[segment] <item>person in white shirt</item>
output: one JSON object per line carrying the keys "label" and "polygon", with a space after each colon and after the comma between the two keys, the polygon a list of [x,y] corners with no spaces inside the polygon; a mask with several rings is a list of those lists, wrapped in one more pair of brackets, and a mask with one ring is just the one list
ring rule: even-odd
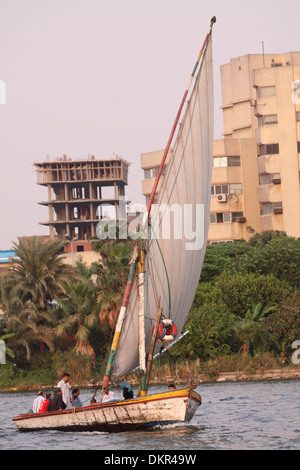
{"label": "person in white shirt", "polygon": [[111,391],[107,389],[105,389],[104,392],[102,400],[102,402],[110,401],[108,400],[114,399],[115,395],[114,392]]}
{"label": "person in white shirt", "polygon": [[70,386],[68,382],[69,382],[70,375],[68,373],[64,373],[61,381],[57,384],[57,388],[60,388],[62,392],[62,398],[66,406],[66,409],[68,409],[72,408],[72,397],[71,390]]}
{"label": "person in white shirt", "polygon": [[33,401],[33,405],[32,407],[33,413],[38,413],[41,404],[45,399],[44,392],[40,391],[38,393],[38,397]]}

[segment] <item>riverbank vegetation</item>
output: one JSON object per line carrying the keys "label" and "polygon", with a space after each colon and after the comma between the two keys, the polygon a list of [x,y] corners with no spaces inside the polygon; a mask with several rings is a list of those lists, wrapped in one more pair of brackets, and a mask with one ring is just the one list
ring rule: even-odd
{"label": "riverbank vegetation", "polygon": [[[5,341],[8,352],[5,365],[0,365],[0,388],[53,385],[66,369],[71,373],[73,384],[86,384],[92,381],[96,382],[103,377],[114,325],[116,321],[128,274],[128,265],[132,251],[132,241],[122,241],[96,242],[96,248],[101,254],[100,260],[88,266],[81,262],[77,263],[75,268],[62,262],[63,243],[53,240],[43,243],[37,238],[23,239],[14,249],[19,259],[0,275],[0,302],[5,315],[0,322],[0,335]],[[293,342],[300,339],[300,240],[281,233],[255,234],[248,243],[244,241],[208,246],[200,279],[192,308],[185,329],[190,332],[179,342],[155,362],[152,376],[158,380],[163,377],[184,375],[184,370],[190,370],[190,374],[213,376],[222,371],[252,371],[292,365]]]}

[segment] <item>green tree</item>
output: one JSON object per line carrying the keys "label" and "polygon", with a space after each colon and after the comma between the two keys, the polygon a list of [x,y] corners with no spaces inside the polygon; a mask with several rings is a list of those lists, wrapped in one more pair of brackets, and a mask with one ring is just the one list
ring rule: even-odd
{"label": "green tree", "polygon": [[94,264],[94,271],[97,275],[98,295],[98,301],[101,305],[99,317],[100,323],[103,325],[107,324],[112,330],[117,320],[122,301],[125,291],[129,270],[129,265],[132,255],[132,242],[120,242],[112,241],[109,243],[104,243],[100,246],[99,251],[101,256],[101,260]]}
{"label": "green tree", "polygon": [[219,276],[223,273],[231,274],[237,271],[240,258],[241,255],[251,250],[251,247],[245,242],[235,242],[233,243],[225,243],[207,246],[203,265],[201,275],[200,282],[210,282],[218,279]]}
{"label": "green tree", "polygon": [[269,335],[261,323],[264,317],[276,310],[276,306],[263,306],[262,302],[255,304],[252,299],[251,306],[247,311],[244,318],[237,317],[233,327],[234,333],[233,342],[238,343],[238,350],[241,346],[246,345],[251,354],[257,351],[264,351],[268,349],[268,345]]}
{"label": "green tree", "polygon": [[243,254],[240,258],[239,265],[239,269],[243,271],[257,273],[264,275],[272,275],[278,279],[287,282],[291,285],[300,288],[300,238],[289,237],[283,233],[277,233],[273,235],[269,235],[263,239],[258,239],[256,243],[249,252]]}
{"label": "green tree", "polygon": [[190,331],[187,338],[170,350],[171,355],[179,355],[183,354],[193,359],[199,358],[203,361],[217,357],[219,355],[225,355],[230,353],[229,339],[232,333],[232,328],[234,320],[234,316],[225,310],[222,310],[219,305],[212,304],[208,304],[196,309],[192,309],[189,316],[185,329]]}
{"label": "green tree", "polygon": [[74,334],[76,341],[75,351],[88,356],[94,356],[95,354],[94,350],[90,343],[89,339],[92,331],[96,326],[98,322],[99,305],[97,301],[97,295],[95,287],[91,281],[87,281],[83,282],[75,282],[66,287],[66,294],[64,299],[59,302],[59,310],[63,313],[63,317],[59,322],[55,329],[55,333],[58,338],[70,334]]}
{"label": "green tree", "polygon": [[231,275],[224,273],[220,275],[218,279],[213,283],[209,283],[199,284],[194,301],[194,305],[199,306],[209,303],[214,303],[222,306],[236,316],[244,318],[247,312],[251,307],[251,300],[255,303],[261,302],[265,305],[276,305],[292,292],[293,288],[284,280],[278,280],[274,275],[258,275],[254,273],[237,272]]}
{"label": "green tree", "polygon": [[278,352],[292,353],[292,343],[296,340],[300,339],[300,292],[296,292],[288,298],[284,299],[272,313],[263,320],[263,326],[273,337],[277,344]]}
{"label": "green tree", "polygon": [[44,346],[46,343],[50,349],[53,345],[52,340],[53,339],[52,330],[54,316],[50,306],[52,300],[61,298],[66,292],[66,286],[70,284],[71,280],[79,277],[71,266],[64,263],[62,255],[64,243],[54,240],[50,240],[44,243],[37,237],[23,239],[20,243],[13,246],[17,259],[15,263],[9,267],[3,282],[2,293],[5,298],[9,324],[15,333],[14,345],[26,349],[27,358],[30,358],[30,350],[33,342],[38,341],[40,346],[40,353],[44,354]]}

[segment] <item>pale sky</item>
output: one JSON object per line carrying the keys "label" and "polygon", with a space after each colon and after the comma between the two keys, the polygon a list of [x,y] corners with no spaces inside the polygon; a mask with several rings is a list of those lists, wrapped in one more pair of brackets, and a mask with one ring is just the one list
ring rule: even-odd
{"label": "pale sky", "polygon": [[220,65],[228,63],[231,58],[247,54],[262,52],[262,40],[266,53],[300,51],[299,21],[300,5],[299,0],[252,0],[252,2],[228,0],[0,0],[0,80],[6,84],[6,104],[0,104],[0,212],[1,216],[0,249],[10,249],[17,236],[24,236],[48,234],[48,228],[37,223],[48,220],[48,209],[36,203],[47,199],[47,188],[37,185],[33,161],[45,161],[48,155],[52,160],[65,154],[70,158],[85,158],[92,154],[97,158],[108,158],[117,155],[131,162],[127,197],[133,202],[143,202],[141,184],[140,153],[165,148],[178,108],[213,15],[217,17],[213,36],[215,107],[215,138],[222,138],[223,127],[221,105]]}

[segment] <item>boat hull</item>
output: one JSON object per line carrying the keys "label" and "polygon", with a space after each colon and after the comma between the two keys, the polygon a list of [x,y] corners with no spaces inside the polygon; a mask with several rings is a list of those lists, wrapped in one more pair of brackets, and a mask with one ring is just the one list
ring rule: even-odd
{"label": "boat hull", "polygon": [[57,430],[67,432],[93,431],[108,432],[120,432],[137,429],[145,429],[152,426],[183,422],[189,422],[193,417],[198,406],[201,405],[201,397],[194,391],[186,389],[116,402],[94,404],[85,407],[68,410],[52,412],[20,415],[12,418],[20,431]]}

